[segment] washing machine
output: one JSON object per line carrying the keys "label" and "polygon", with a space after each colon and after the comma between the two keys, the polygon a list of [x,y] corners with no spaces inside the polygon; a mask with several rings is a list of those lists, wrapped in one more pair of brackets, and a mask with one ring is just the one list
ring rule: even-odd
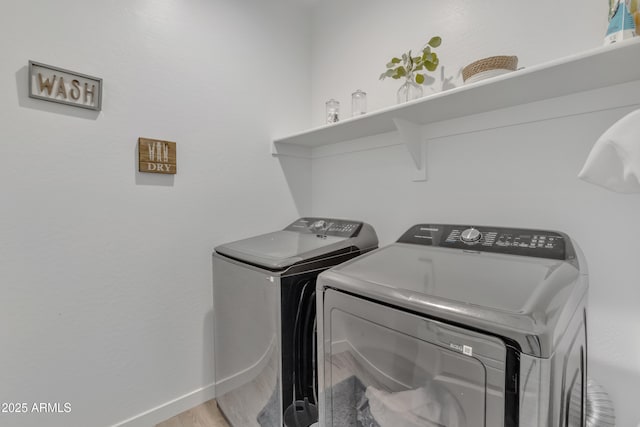
{"label": "washing machine", "polygon": [[409,229],[397,242],[323,272],[317,282],[320,407],[320,426],[408,427],[429,426],[464,427],[551,427],[584,425],[587,360],[586,310],[588,281],[585,260],[578,248],[566,234],[553,231],[465,225],[419,224]]}
{"label": "washing machine", "polygon": [[281,230],[218,246],[213,254],[213,278],[214,360],[215,392],[218,406],[231,425],[237,427],[261,426],[266,427],[306,427],[317,421],[316,311],[315,290],[317,275],[328,268],[377,248],[378,240],[374,229],[364,222],[329,218],[300,218]]}

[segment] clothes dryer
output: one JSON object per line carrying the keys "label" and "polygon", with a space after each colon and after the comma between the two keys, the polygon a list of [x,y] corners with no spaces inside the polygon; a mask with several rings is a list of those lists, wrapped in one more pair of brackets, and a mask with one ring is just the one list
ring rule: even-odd
{"label": "clothes dryer", "polygon": [[551,427],[584,425],[587,358],[586,310],[587,296],[587,273],[585,261],[577,247],[566,234],[554,231],[436,224],[420,224],[410,228],[397,242],[321,273],[317,283],[320,402],[320,426],[406,427],[431,426],[462,427]]}
{"label": "clothes dryer", "polygon": [[213,255],[214,341],[214,369],[217,405],[233,427],[257,426],[268,427],[306,427],[317,421],[316,317],[315,288],[317,275],[328,268],[376,248],[378,244],[376,233],[371,226],[363,222],[328,218],[300,218],[282,230],[218,246]]}

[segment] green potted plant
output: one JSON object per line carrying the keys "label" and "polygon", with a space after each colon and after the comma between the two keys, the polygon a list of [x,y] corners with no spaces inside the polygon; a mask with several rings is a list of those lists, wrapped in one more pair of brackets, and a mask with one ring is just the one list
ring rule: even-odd
{"label": "green potted plant", "polygon": [[386,66],[387,70],[380,75],[380,80],[390,77],[397,80],[398,79],[404,78],[405,82],[398,91],[397,95],[398,103],[401,103],[420,98],[423,93],[422,85],[426,82],[427,72],[431,72],[435,71],[439,63],[439,59],[437,55],[433,50],[441,45],[442,39],[438,36],[433,36],[422,50],[420,56],[413,56],[411,50],[401,55],[401,57],[393,57]]}

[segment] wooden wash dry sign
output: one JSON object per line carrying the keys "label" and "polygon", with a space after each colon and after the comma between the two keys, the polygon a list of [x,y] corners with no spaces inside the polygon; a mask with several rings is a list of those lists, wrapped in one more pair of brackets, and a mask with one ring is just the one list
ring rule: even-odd
{"label": "wooden wash dry sign", "polygon": [[102,79],[90,76],[32,61],[29,61],[29,97],[94,110],[100,110],[102,98]]}
{"label": "wooden wash dry sign", "polygon": [[158,140],[143,138],[138,138],[139,160],[139,172],[170,174],[176,174],[177,169],[176,152],[176,143],[167,141]]}

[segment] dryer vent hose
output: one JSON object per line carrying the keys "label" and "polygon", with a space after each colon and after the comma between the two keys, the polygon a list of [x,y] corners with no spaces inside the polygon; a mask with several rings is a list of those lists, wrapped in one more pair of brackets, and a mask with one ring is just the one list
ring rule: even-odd
{"label": "dryer vent hose", "polygon": [[613,403],[608,394],[601,385],[597,384],[593,379],[588,378],[587,383],[586,422],[586,427],[615,427],[615,413]]}

